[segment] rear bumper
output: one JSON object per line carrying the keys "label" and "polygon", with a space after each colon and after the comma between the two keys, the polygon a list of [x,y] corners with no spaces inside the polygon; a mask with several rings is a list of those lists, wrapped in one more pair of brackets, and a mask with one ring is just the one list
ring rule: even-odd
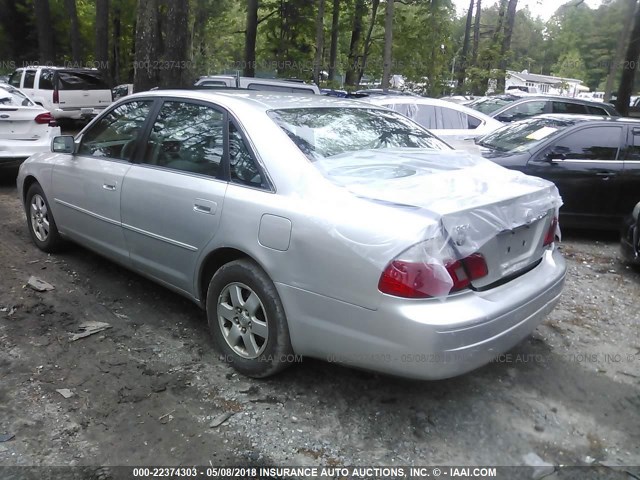
{"label": "rear bumper", "polygon": [[373,311],[281,284],[277,285],[288,317],[291,339],[296,353],[353,366],[410,378],[429,380],[448,378],[468,372],[488,363],[498,355],[507,351],[528,336],[551,310],[559,299],[564,284],[566,268],[564,260],[559,251],[546,251],[540,264],[533,269],[508,283],[484,292],[469,291],[449,297],[445,300],[409,300],[386,296],[378,310]]}
{"label": "rear bumper", "polygon": [[32,155],[36,153],[45,152],[50,152],[51,146],[51,142],[54,136],[60,135],[60,127],[51,127],[49,131],[49,135],[33,141],[15,140],[0,140],[0,164],[14,160],[20,159],[20,162]]}

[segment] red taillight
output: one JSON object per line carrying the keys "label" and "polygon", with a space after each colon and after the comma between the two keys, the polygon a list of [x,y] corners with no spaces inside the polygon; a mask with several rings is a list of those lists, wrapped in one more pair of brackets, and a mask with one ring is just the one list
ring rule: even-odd
{"label": "red taillight", "polygon": [[47,124],[52,127],[58,126],[57,125],[57,123],[55,119],[52,115],[52,114],[48,112],[37,115],[34,120],[38,124]]}
{"label": "red taillight", "polygon": [[59,93],[58,89],[54,89],[53,92],[53,96],[52,100],[55,104],[59,103]]}
{"label": "red taillight", "polygon": [[545,236],[543,244],[544,247],[551,245],[555,240],[555,236],[558,224],[558,218],[554,217],[551,222],[550,226]]}
{"label": "red taillight", "polygon": [[461,260],[451,260],[443,265],[438,263],[413,262],[402,260],[393,260],[384,270],[379,281],[378,288],[382,293],[405,298],[424,298],[444,296],[451,292],[462,290],[469,287],[472,280],[482,278],[488,274],[488,269],[484,257],[479,254],[474,254]]}

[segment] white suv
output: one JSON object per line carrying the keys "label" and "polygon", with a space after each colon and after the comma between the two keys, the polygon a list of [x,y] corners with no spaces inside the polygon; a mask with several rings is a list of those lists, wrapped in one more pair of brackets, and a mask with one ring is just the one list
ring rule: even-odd
{"label": "white suv", "polygon": [[95,69],[86,69],[35,66],[19,68],[9,77],[9,84],[20,89],[40,105],[51,112],[56,119],[77,119],[90,118],[98,114],[106,107],[112,103],[112,95],[111,90],[102,77],[99,71]]}

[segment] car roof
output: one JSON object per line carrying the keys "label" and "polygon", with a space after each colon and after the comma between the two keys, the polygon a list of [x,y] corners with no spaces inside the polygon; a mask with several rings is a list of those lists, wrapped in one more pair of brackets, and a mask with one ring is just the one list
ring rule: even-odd
{"label": "car roof", "polygon": [[636,125],[640,125],[640,119],[625,117],[617,117],[593,115],[569,114],[542,114],[529,118],[531,119],[540,118],[544,118],[562,120],[573,121],[577,123],[601,121],[599,122],[618,123],[623,123]]}
{"label": "car roof", "polygon": [[27,69],[44,69],[57,70],[77,72],[90,72],[99,73],[99,70],[96,68],[70,67],[59,66],[39,65],[27,65],[29,66],[20,67],[16,68],[16,71],[21,71]]}
{"label": "car roof", "polygon": [[197,89],[189,90],[175,89],[173,90],[155,90],[136,93],[125,98],[129,100],[140,97],[176,97],[195,100],[212,101],[228,107],[242,105],[264,111],[275,109],[300,108],[342,107],[383,109],[384,108],[358,101],[329,96],[306,93],[285,93],[265,91],[237,89],[233,90],[211,89]]}
{"label": "car roof", "polygon": [[488,119],[496,123],[495,119],[479,111],[463,105],[439,99],[428,97],[394,96],[390,95],[388,96],[382,96],[368,97],[357,99],[360,101],[381,106],[391,104],[420,104],[433,106],[437,106],[462,112],[485,120]]}

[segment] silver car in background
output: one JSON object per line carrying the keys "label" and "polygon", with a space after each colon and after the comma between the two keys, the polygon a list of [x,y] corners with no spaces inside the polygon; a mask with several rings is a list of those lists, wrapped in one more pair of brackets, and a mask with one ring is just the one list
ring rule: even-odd
{"label": "silver car in background", "polygon": [[126,96],[90,123],[77,137],[56,137],[51,153],[35,155],[22,165],[17,180],[33,242],[43,251],[54,252],[64,239],[71,239],[187,297],[205,308],[214,343],[239,372],[256,378],[271,375],[291,363],[296,354],[417,379],[437,379],[461,374],[483,365],[530,334],[561,295],[566,265],[555,246],[560,199],[552,183],[502,168],[492,162],[455,151],[410,120],[392,111],[360,102],[321,96],[251,92],[155,91]]}

